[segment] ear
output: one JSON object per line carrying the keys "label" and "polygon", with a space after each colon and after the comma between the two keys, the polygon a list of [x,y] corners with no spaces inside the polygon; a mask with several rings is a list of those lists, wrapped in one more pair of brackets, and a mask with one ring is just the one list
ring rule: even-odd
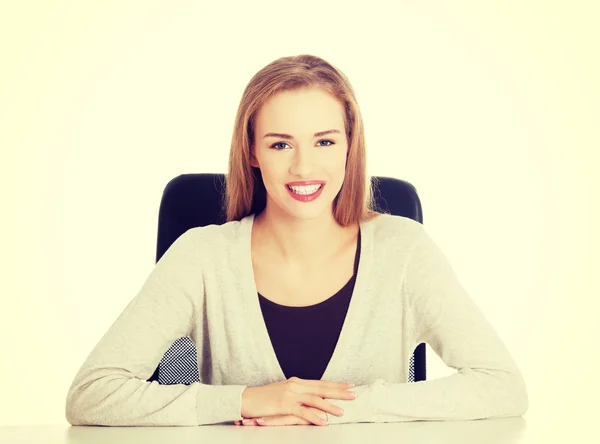
{"label": "ear", "polygon": [[256,146],[253,144],[251,144],[250,147],[250,164],[251,166],[256,168],[260,168],[260,166],[258,160],[255,155]]}
{"label": "ear", "polygon": [[256,158],[252,152],[251,150],[250,155],[250,164],[252,167],[259,168],[258,160]]}

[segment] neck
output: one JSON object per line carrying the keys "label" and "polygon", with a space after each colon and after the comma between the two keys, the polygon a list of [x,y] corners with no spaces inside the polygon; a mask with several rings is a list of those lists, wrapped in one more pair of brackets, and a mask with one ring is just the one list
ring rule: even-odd
{"label": "neck", "polygon": [[261,243],[261,248],[284,266],[313,267],[329,260],[344,247],[349,235],[354,232],[358,233],[358,223],[347,227],[340,226],[335,220],[332,213],[313,219],[301,219],[272,214],[266,209],[255,218],[254,223],[260,233]]}

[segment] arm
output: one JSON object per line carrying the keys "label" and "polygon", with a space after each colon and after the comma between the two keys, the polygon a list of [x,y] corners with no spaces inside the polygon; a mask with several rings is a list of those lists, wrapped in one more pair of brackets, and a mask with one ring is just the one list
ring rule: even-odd
{"label": "arm", "polygon": [[495,331],[461,285],[445,256],[425,231],[421,229],[405,277],[405,286],[407,309],[410,313],[408,331],[412,331],[417,344],[426,341],[448,366],[458,370],[455,374],[438,379],[413,383],[401,383],[389,384],[379,379],[368,385],[356,387],[358,398],[353,401],[333,401],[347,412],[342,418],[329,415],[330,424],[354,422],[391,422],[429,420],[466,420],[522,416],[528,408],[528,398],[524,381],[516,365]]}
{"label": "arm", "polygon": [[178,238],[159,260],[139,292],[127,306],[89,355],[77,373],[69,389],[66,401],[66,418],[71,425],[136,426],[194,426],[241,419],[241,395],[245,387],[240,385],[222,386],[213,386],[196,382],[190,385],[162,385],[155,381],[151,382],[146,381],[152,374],[164,353],[176,339],[188,335],[196,321],[194,306],[202,303],[204,292],[201,270],[192,236],[189,231]]}

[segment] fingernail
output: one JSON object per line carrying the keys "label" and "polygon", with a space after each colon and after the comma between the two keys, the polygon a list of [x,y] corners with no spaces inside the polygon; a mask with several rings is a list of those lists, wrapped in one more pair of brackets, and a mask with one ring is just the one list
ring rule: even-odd
{"label": "fingernail", "polygon": [[257,419],[256,422],[260,424],[264,423],[265,420],[263,419]]}
{"label": "fingernail", "polygon": [[351,387],[355,387],[355,384],[353,383],[349,383],[348,386]]}

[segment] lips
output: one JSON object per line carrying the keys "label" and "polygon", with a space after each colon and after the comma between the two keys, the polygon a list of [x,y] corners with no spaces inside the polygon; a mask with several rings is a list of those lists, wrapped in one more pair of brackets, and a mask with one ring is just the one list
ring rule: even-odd
{"label": "lips", "polygon": [[324,188],[325,184],[321,182],[321,185],[316,191],[311,194],[299,194],[295,192],[291,189],[289,185],[286,185],[287,190],[291,197],[292,197],[296,200],[303,202],[309,202],[313,201],[318,198],[321,194]]}
{"label": "lips", "polygon": [[326,181],[315,180],[312,180],[308,181],[300,181],[292,182],[285,184],[288,186],[306,186],[324,184],[325,182]]}

